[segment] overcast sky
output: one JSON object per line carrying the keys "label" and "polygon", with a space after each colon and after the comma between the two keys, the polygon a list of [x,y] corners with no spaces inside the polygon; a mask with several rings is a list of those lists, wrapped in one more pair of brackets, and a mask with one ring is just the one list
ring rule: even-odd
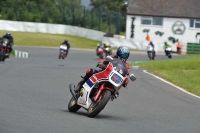
{"label": "overcast sky", "polygon": [[89,6],[90,2],[90,0],[83,0],[81,1],[82,5],[87,6],[85,7]]}

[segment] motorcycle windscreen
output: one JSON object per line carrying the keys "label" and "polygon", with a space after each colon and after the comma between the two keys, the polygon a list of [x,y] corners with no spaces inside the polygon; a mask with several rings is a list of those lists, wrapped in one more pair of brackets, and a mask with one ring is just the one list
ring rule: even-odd
{"label": "motorcycle windscreen", "polygon": [[124,77],[126,76],[126,72],[127,72],[126,66],[124,62],[118,58],[114,58],[112,62],[113,66],[114,69]]}

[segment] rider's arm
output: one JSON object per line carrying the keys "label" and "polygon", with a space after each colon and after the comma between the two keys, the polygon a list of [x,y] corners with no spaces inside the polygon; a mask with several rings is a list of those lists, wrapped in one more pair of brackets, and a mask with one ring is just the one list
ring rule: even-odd
{"label": "rider's arm", "polygon": [[166,49],[166,45],[164,43],[163,47],[164,51]]}
{"label": "rider's arm", "polygon": [[126,64],[127,71],[127,75],[129,75],[130,71],[130,66],[128,62],[124,63]]}
{"label": "rider's arm", "polygon": [[14,40],[12,36],[10,37],[11,43],[13,46],[14,44]]}

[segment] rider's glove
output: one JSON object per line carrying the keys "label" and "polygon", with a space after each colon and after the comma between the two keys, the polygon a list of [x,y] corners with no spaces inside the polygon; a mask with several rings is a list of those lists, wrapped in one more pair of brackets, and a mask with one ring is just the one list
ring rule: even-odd
{"label": "rider's glove", "polygon": [[119,92],[116,92],[118,93],[114,93],[116,94],[111,96],[111,101],[112,101],[118,97],[119,97]]}
{"label": "rider's glove", "polygon": [[115,93],[115,100],[118,96],[119,98],[119,92]]}
{"label": "rider's glove", "polygon": [[125,82],[122,86],[125,88],[127,85]]}

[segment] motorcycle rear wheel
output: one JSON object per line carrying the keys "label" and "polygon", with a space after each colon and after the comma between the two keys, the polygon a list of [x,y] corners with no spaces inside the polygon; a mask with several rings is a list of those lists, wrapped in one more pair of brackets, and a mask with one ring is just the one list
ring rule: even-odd
{"label": "motorcycle rear wheel", "polygon": [[5,55],[3,51],[0,51],[0,61],[3,61],[3,63],[5,59]]}
{"label": "motorcycle rear wheel", "polygon": [[61,51],[59,54],[59,59],[61,59]]}
{"label": "motorcycle rear wheel", "polygon": [[100,97],[97,102],[92,102],[92,103],[89,108],[87,112],[89,118],[90,117],[92,118],[98,115],[104,108],[110,99],[111,93],[109,90],[104,90],[100,95]]}
{"label": "motorcycle rear wheel", "polygon": [[73,96],[72,97],[68,104],[68,110],[71,112],[76,112],[82,107],[78,105],[77,104],[77,103]]}

